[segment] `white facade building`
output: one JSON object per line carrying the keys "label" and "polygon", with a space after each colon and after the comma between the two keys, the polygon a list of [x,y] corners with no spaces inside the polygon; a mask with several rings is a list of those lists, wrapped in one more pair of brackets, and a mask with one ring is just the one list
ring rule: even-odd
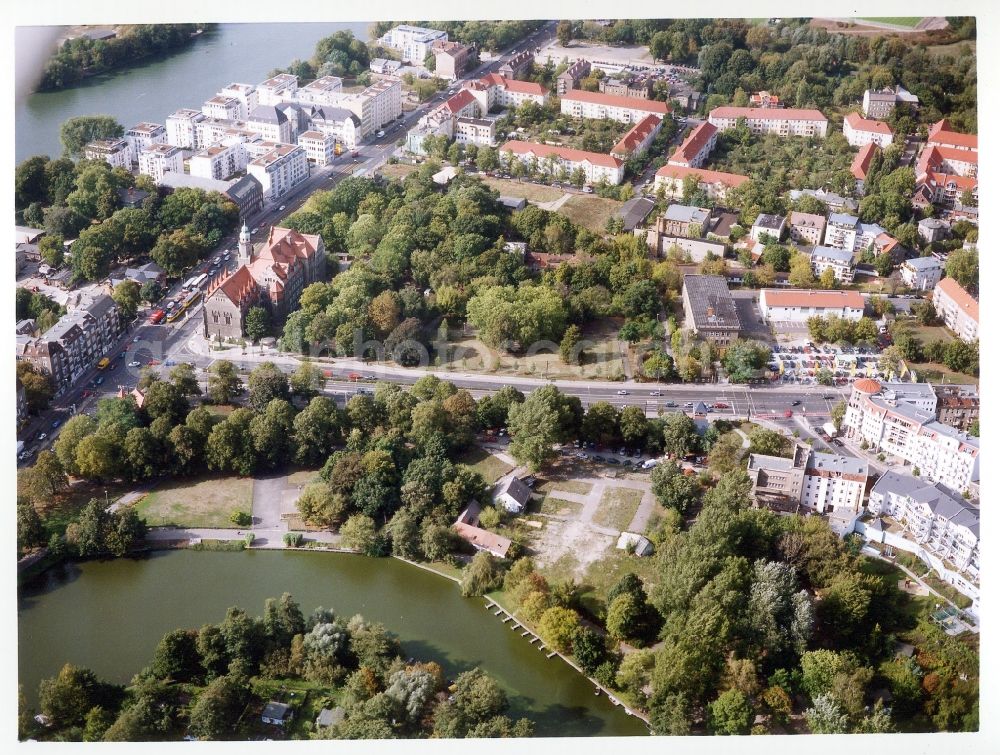
{"label": "white facade building", "polygon": [[651,113],[664,118],[670,113],[670,106],[663,102],[574,89],[565,93],[560,100],[561,113],[569,116],[590,119],[610,119],[626,123],[637,123]]}
{"label": "white facade building", "polygon": [[843,132],[850,145],[858,147],[873,143],[884,148],[890,146],[893,140],[893,134],[888,125],[882,121],[862,118],[858,113],[851,112],[845,118],[843,124]]}
{"label": "white facade building", "polygon": [[167,143],[165,126],[158,124],[142,122],[125,131],[125,138],[130,147],[132,164],[140,160],[140,154],[145,147],[155,144],[163,144]]}
{"label": "white facade building", "polygon": [[920,257],[904,261],[900,267],[901,278],[908,288],[924,291],[934,288],[941,279],[944,267],[943,262],[933,255],[926,257]]}
{"label": "white facade building", "polygon": [[235,119],[240,120],[246,119],[251,111],[259,104],[259,99],[256,86],[251,84],[231,83],[218,93],[219,96],[236,99],[240,104],[239,112]]}
{"label": "white facade building", "polygon": [[775,134],[781,137],[794,136],[815,137],[825,137],[827,133],[828,120],[820,111],[812,109],[757,108],[723,106],[713,109],[709,115],[709,122],[721,131],[735,127],[740,119],[745,119],[748,127],[753,134]]}
{"label": "white facade building", "polygon": [[761,314],[765,321],[779,323],[805,323],[810,317],[819,316],[823,317],[834,316],[857,321],[863,316],[865,303],[861,294],[857,291],[839,290],[828,291],[807,289],[803,290],[791,290],[761,289],[759,296],[759,306]]}
{"label": "white facade building", "polygon": [[260,135],[263,139],[288,144],[293,143],[293,126],[284,112],[280,109],[272,105],[258,105],[250,114],[244,126]]}
{"label": "white facade building", "polygon": [[266,154],[251,161],[247,167],[247,173],[259,181],[262,187],[265,201],[272,201],[281,197],[292,188],[308,178],[309,174],[309,165],[305,150],[296,145],[281,145]]}
{"label": "white facade building", "polygon": [[300,104],[312,104],[322,106],[336,107],[343,98],[343,82],[341,78],[334,76],[324,76],[298,89],[297,100]]}
{"label": "white facade building", "polygon": [[257,88],[257,105],[277,105],[283,101],[295,101],[298,88],[298,77],[291,74],[280,74],[261,83]]}
{"label": "white facade building", "polygon": [[955,332],[960,339],[967,342],[971,342],[979,339],[979,302],[973,297],[952,278],[944,278],[934,286],[933,303],[936,312],[948,328]]}
{"label": "white facade building", "polygon": [[190,175],[205,178],[220,180],[226,180],[235,174],[245,170],[248,162],[248,155],[244,144],[240,141],[234,141],[228,145],[220,144],[214,145],[203,150],[189,159],[188,164]]}
{"label": "white facade building", "polygon": [[813,273],[818,277],[828,268],[834,271],[835,279],[841,283],[852,283],[854,276],[853,251],[826,246],[814,246],[810,253],[811,264]]}
{"label": "white facade building", "polygon": [[323,166],[331,164],[334,160],[336,139],[332,134],[315,131],[308,131],[298,136],[298,145],[305,150],[306,156],[309,162],[316,165]]}
{"label": "white facade building", "polygon": [[473,144],[479,146],[494,146],[496,142],[496,121],[492,119],[461,117],[456,120],[455,140],[461,144]]}
{"label": "white facade building", "polygon": [[780,241],[785,225],[785,220],[784,216],[776,215],[770,215],[762,213],[757,216],[752,226],[750,235],[753,240],[763,242],[768,235],[777,241]]}
{"label": "white facade building", "polygon": [[101,160],[107,162],[112,168],[119,167],[130,171],[132,162],[131,157],[131,148],[125,139],[95,140],[86,145],[84,152],[85,159],[92,160]]}
{"label": "white facade building", "polygon": [[791,458],[750,454],[747,470],[753,484],[755,496],[760,500],[779,499],[797,504],[811,511],[822,514],[858,514],[862,509],[870,466],[863,459],[813,451],[808,446],[796,444]]}
{"label": "white facade building", "polygon": [[183,155],[180,148],[164,143],[156,143],[145,147],[139,154],[139,173],[149,176],[158,184],[166,172],[183,172]]}
{"label": "white facade building", "polygon": [[237,98],[221,95],[216,95],[203,103],[202,108],[202,113],[207,117],[225,120],[235,121],[242,118],[242,104]]}
{"label": "white facade building", "polygon": [[539,170],[547,172],[551,163],[557,172],[563,166],[571,173],[578,168],[582,168],[588,183],[598,183],[603,179],[613,186],[621,183],[624,173],[624,162],[614,156],[523,141],[512,140],[503,145],[500,149],[501,156],[509,154],[529,166],[533,161]]}
{"label": "white facade building", "polygon": [[404,62],[408,61],[418,65],[422,65],[427,55],[432,52],[433,44],[437,41],[448,41],[448,32],[422,27],[417,27],[403,24],[391,29],[378,40],[379,45],[399,51]]}
{"label": "white facade building", "polygon": [[198,138],[197,124],[205,120],[206,116],[201,111],[190,109],[180,109],[171,114],[166,120],[167,143],[184,149],[193,150],[200,149],[201,145]]}

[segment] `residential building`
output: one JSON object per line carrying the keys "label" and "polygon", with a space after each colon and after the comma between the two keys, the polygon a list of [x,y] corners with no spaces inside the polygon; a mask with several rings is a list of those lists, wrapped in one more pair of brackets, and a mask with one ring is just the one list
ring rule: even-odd
{"label": "residential building", "polygon": [[845,214],[832,213],[827,221],[825,239],[825,243],[828,247],[832,247],[851,252],[857,252],[874,246],[876,238],[885,233],[885,229],[875,223],[862,223],[857,217]]}
{"label": "residential building", "polygon": [[978,179],[974,177],[962,176],[936,172],[930,172],[922,175],[918,173],[918,182],[913,203],[915,207],[921,207],[916,198],[920,195],[924,195],[930,204],[939,205],[949,208],[957,208],[962,206],[961,198],[966,192],[970,192],[974,203],[978,203]]}
{"label": "residential building", "polygon": [[478,80],[466,82],[463,86],[463,91],[468,91],[476,100],[480,109],[480,115],[486,115],[493,109],[519,106],[525,102],[530,101],[544,106],[549,96],[548,89],[534,82],[513,80],[492,72]]}
{"label": "residential building", "polygon": [[247,151],[241,142],[236,141],[228,145],[218,144],[209,147],[188,159],[188,167],[190,175],[218,180],[226,180],[238,173],[245,171],[248,160]]}
{"label": "residential building", "polygon": [[769,236],[779,242],[785,226],[785,217],[780,215],[772,215],[760,213],[755,220],[751,228],[750,236],[753,240],[764,242],[764,237]]}
{"label": "residential building", "polygon": [[831,212],[850,212],[857,211],[858,207],[857,201],[851,198],[841,196],[823,189],[814,190],[810,189],[794,190],[789,191],[789,198],[793,202],[804,196],[810,196],[815,198],[822,202]]}
{"label": "residential building", "polygon": [[452,80],[459,78],[472,58],[475,52],[475,48],[453,41],[438,41],[432,46],[435,58],[435,76]]}
{"label": "residential building", "polygon": [[266,724],[283,726],[294,718],[294,709],[290,706],[284,703],[270,701],[265,706],[261,715],[261,721]]}
{"label": "residential building", "polygon": [[855,193],[859,196],[864,195],[864,184],[870,168],[871,161],[877,150],[877,145],[871,142],[861,148],[856,155],[852,162],[850,169],[852,174],[855,179]]}
{"label": "residential building", "polygon": [[657,232],[665,235],[700,238],[704,236],[707,229],[711,213],[708,209],[685,205],[671,204],[657,220],[656,228]]}
{"label": "residential building", "polygon": [[663,119],[659,115],[649,114],[633,126],[611,150],[612,155],[625,159],[646,151],[662,128]]}
{"label": "residential building", "polygon": [[792,136],[817,137],[826,137],[828,120],[820,111],[813,109],[793,109],[764,107],[758,108],[724,106],[713,109],[709,115],[709,122],[717,128],[723,130],[735,127],[740,119],[745,119],[748,127],[753,134],[775,134],[781,137]]}
{"label": "residential building", "polygon": [[852,283],[854,276],[853,251],[826,246],[814,246],[810,252],[811,265],[813,273],[818,277],[827,269],[832,269],[836,280],[840,283]]}
{"label": "residential building", "polygon": [[759,307],[762,317],[766,322],[777,323],[804,323],[811,317],[817,316],[824,317],[834,316],[855,321],[860,320],[864,313],[865,301],[860,292],[847,290],[779,289],[761,289],[759,296]]}
{"label": "residential building", "polygon": [[929,127],[927,144],[918,159],[916,169],[917,191],[914,199],[921,195],[925,195],[926,201],[951,207],[959,206],[964,192],[968,191],[978,200],[978,136],[954,132],[948,120],[941,120]]}
{"label": "residential building", "polygon": [[872,245],[875,255],[878,256],[885,254],[889,256],[895,263],[902,259],[905,252],[899,241],[887,233],[883,232],[878,235],[874,240]]}
{"label": "residential building", "polygon": [[556,76],[557,95],[561,97],[568,91],[578,88],[581,80],[589,75],[591,70],[591,66],[590,62],[584,59],[578,59],[569,65],[566,71]]}
{"label": "residential building", "polygon": [[684,141],[669,158],[668,165],[673,165],[694,168],[701,167],[716,145],[718,129],[706,120],[689,133]]}
{"label": "residential building", "polygon": [[297,308],[302,290],[312,283],[323,280],[325,272],[325,250],[321,236],[303,234],[288,228],[272,227],[267,240],[255,251],[251,242],[249,229],[244,225],[241,231],[237,258],[239,265],[234,272],[221,275],[211,283],[206,291],[203,313],[204,334],[206,338],[229,339],[244,338],[245,316],[252,306],[262,306],[268,309],[273,322],[280,324]]}
{"label": "residential building", "polygon": [[883,148],[890,146],[893,140],[893,132],[885,121],[866,119],[851,111],[844,119],[843,132],[850,145],[859,147],[874,143]]}
{"label": "residential building", "polygon": [[947,277],[940,280],[934,287],[933,304],[938,316],[942,319],[947,327],[954,332],[962,341],[971,342],[979,339],[979,302],[973,297],[952,278]]}
{"label": "residential building", "polygon": [[137,282],[140,286],[150,282],[154,282],[162,284],[166,283],[166,272],[154,262],[150,262],[135,268],[126,268],[124,273],[110,277],[109,280],[112,289],[122,282],[127,280]]}
{"label": "residential building", "polygon": [[68,305],[68,312],[46,332],[37,337],[22,335],[16,337],[16,358],[30,363],[52,377],[57,396],[63,394],[117,344],[117,339],[123,327],[118,307],[109,295],[97,294]]}
{"label": "residential building", "polygon": [[617,212],[617,216],[622,219],[624,232],[632,233],[637,227],[643,224],[655,206],[655,202],[652,198],[640,195],[632,198],[623,203]]}
{"label": "residential building", "polygon": [[256,215],[263,207],[263,188],[259,181],[251,175],[246,175],[232,183],[224,192],[228,198],[236,204],[239,209],[240,218],[245,219]]}
{"label": "residential building", "polygon": [[202,113],[206,116],[212,118],[235,121],[243,119],[241,101],[233,97],[221,95],[216,95],[203,103],[202,108]]}
{"label": "residential building", "polygon": [[460,117],[455,120],[455,140],[461,144],[473,144],[479,146],[494,146],[496,142],[496,119],[489,119],[465,117]]}
{"label": "residential building", "polygon": [[343,98],[343,81],[340,77],[332,76],[323,76],[296,90],[296,101],[301,104],[309,104],[324,107],[337,107]]}
{"label": "residential building", "polygon": [[512,544],[511,540],[479,527],[479,516],[481,512],[481,507],[477,501],[473,500],[460,514],[453,527],[459,537],[469,543],[478,551],[486,551],[498,558],[505,558]]}
{"label": "residential building", "polygon": [[431,51],[435,41],[449,41],[447,32],[423,27],[419,27],[403,24],[391,29],[376,42],[381,46],[399,51],[404,62],[410,62],[417,65],[423,65],[424,60]]}
{"label": "residential building", "polygon": [[334,161],[336,140],[333,135],[315,131],[306,131],[298,136],[298,145],[305,151],[307,159],[311,164],[322,166],[329,165]]}
{"label": "residential building", "polygon": [[670,106],[662,102],[614,95],[575,89],[568,92],[561,98],[561,113],[573,117],[597,119],[607,118],[627,123],[637,123],[651,113],[665,118],[670,111]]}
{"label": "residential building", "polygon": [[19,423],[26,419],[29,411],[26,395],[26,391],[19,378],[16,378],[16,416],[18,423]]}
{"label": "residential building", "polygon": [[917,231],[920,238],[927,244],[944,239],[949,235],[951,226],[948,222],[932,217],[919,220]]}
{"label": "residential building", "polygon": [[549,173],[556,173],[563,167],[571,174],[577,169],[582,169],[588,183],[599,183],[602,179],[613,185],[621,184],[624,174],[624,162],[618,158],[610,155],[516,140],[510,140],[500,148],[501,157],[508,154],[528,165],[535,164],[537,168]]}
{"label": "residential building", "polygon": [[396,75],[402,66],[400,61],[382,58],[373,58],[370,62],[369,70],[374,73],[380,75]]}
{"label": "residential building", "polygon": [[[671,257],[679,253],[681,262],[689,260],[693,263],[699,263],[705,260],[710,252],[719,258],[724,257],[726,252],[726,244],[721,241],[680,236],[667,235],[659,232],[656,226],[647,230],[636,229],[634,234],[645,236],[647,245],[657,256]],[[659,225],[661,218],[657,218],[657,226]]]}
{"label": "residential building", "polygon": [[754,108],[760,108],[783,109],[783,103],[774,95],[766,91],[760,91],[750,95],[750,106]]}
{"label": "residential building", "polygon": [[354,113],[345,108],[323,107],[314,107],[312,113],[308,130],[316,131],[333,136],[336,142],[348,149],[352,149],[356,147],[361,138],[361,121]]}
{"label": "residential building", "polygon": [[305,150],[295,145],[281,145],[248,163],[247,173],[255,178],[261,185],[265,202],[277,199],[308,178],[310,170]]}
{"label": "residential building", "polygon": [[[931,125],[928,131],[927,145],[933,147],[956,150],[961,152],[978,153],[978,136],[974,134],[966,134],[954,131],[948,119],[943,119]],[[970,155],[970,160],[976,160]]]}
{"label": "residential building", "polygon": [[165,144],[167,140],[165,126],[158,124],[142,122],[125,131],[125,139],[130,149],[130,159],[132,163],[139,162],[141,152],[145,148],[154,144]]}
{"label": "residential building", "polygon": [[821,244],[826,222],[825,216],[792,211],[789,224],[791,239],[799,243],[811,245],[817,245]]}
{"label": "residential building", "polygon": [[246,122],[246,127],[259,135],[264,139],[290,145],[293,141],[293,127],[283,110],[273,105],[267,105],[261,104],[254,108],[249,115]]}
{"label": "residential building", "polygon": [[223,193],[227,191],[235,180],[219,180],[176,171],[171,171],[164,174],[159,186],[168,189],[168,193],[181,188],[196,188],[207,192],[212,191]]}
{"label": "residential building", "polygon": [[823,514],[839,512],[859,513],[862,509],[869,476],[869,464],[862,459],[814,451],[806,445],[796,444],[791,458],[751,454],[748,463],[748,473],[753,484],[753,492],[758,501],[764,503],[784,502],[796,505],[813,512]]}
{"label": "residential building", "polygon": [[746,176],[703,169],[668,164],[660,168],[655,175],[655,185],[657,189],[662,186],[667,197],[674,199],[682,197],[684,190],[684,179],[691,174],[699,178],[698,188],[705,191],[710,200],[722,202],[730,189],[738,187],[750,179]]}
{"label": "residential building", "polygon": [[259,103],[259,98],[256,86],[251,84],[237,83],[231,83],[219,92],[218,95],[223,97],[232,98],[238,101],[239,105],[238,114],[232,119],[237,120],[243,120],[247,118],[249,114]]}
{"label": "residential building", "polygon": [[113,168],[119,167],[130,171],[132,164],[131,149],[126,139],[95,140],[86,145],[84,152],[85,159],[92,160],[101,160],[106,162]]}
{"label": "residential building", "polygon": [[599,81],[599,91],[606,94],[639,99],[651,99],[653,92],[653,78],[627,76],[602,77]]}
{"label": "residential building", "polygon": [[351,111],[360,120],[359,140],[374,134],[386,124],[402,115],[402,92],[400,78],[385,78],[370,85],[360,93],[346,96],[341,102],[341,106]]}
{"label": "residential building", "polygon": [[524,482],[515,476],[511,475],[508,479],[502,482],[495,497],[496,502],[501,505],[510,513],[521,513],[531,498],[531,490]]}
{"label": "residential building", "polygon": [[897,105],[907,106],[915,111],[919,105],[919,99],[898,84],[895,88],[886,88],[879,90],[866,90],[863,96],[862,109],[865,116],[869,118],[885,119],[891,116]]}
{"label": "residential building", "polygon": [[139,155],[139,172],[152,178],[154,182],[159,183],[166,172],[183,172],[183,154],[180,148],[164,143],[153,143],[143,148]]}
{"label": "residential building", "polygon": [[[896,389],[906,387],[906,383],[883,386],[870,378],[862,378],[854,383],[841,426],[841,432],[856,443],[866,443],[871,453],[883,453],[913,467],[920,476],[963,492],[979,480],[979,439],[936,421],[935,410],[910,400]],[[931,391],[931,398],[936,406],[936,397]]]}
{"label": "residential building", "polygon": [[934,288],[941,279],[944,268],[943,261],[932,255],[925,257],[920,257],[907,260],[900,266],[901,279],[908,288],[924,291]]}
{"label": "residential building", "polygon": [[[257,106],[273,106],[285,101],[295,101],[297,97],[298,83],[298,77],[292,74],[282,73],[266,80],[257,86]],[[248,110],[248,119],[256,107]]]}
{"label": "residential building", "polygon": [[937,397],[936,416],[939,422],[967,432],[979,418],[980,402],[977,386],[966,385],[936,385],[933,389]]}
{"label": "residential building", "polygon": [[519,79],[527,75],[531,72],[534,61],[534,55],[530,50],[526,49],[506,59],[497,70],[498,75],[511,79]]}
{"label": "residential building", "polygon": [[725,278],[721,276],[693,275],[684,275],[682,296],[685,318],[685,328],[692,329],[702,338],[723,347],[728,345],[739,337],[741,330],[740,318]]}
{"label": "residential building", "polygon": [[205,114],[198,110],[184,108],[176,111],[166,118],[167,143],[189,150],[198,149],[202,146],[198,143],[196,125],[206,118]]}
{"label": "residential building", "polygon": [[875,516],[890,516],[902,526],[907,536],[931,553],[978,579],[980,566],[979,508],[942,483],[930,484],[921,478],[889,470],[874,485],[869,496],[868,509]]}
{"label": "residential building", "polygon": [[143,203],[150,195],[150,193],[134,187],[123,188],[118,189],[118,198],[123,208],[132,209],[137,209],[141,207]]}

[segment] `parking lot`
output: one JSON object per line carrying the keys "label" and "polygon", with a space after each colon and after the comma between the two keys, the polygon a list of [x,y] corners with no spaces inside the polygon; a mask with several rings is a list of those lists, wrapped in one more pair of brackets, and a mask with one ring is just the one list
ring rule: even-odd
{"label": "parking lot", "polygon": [[769,365],[770,369],[779,373],[781,382],[806,385],[817,384],[817,375],[824,368],[831,371],[835,385],[841,386],[858,377],[870,375],[876,368],[879,357],[877,349],[866,347],[840,347],[832,345],[810,346],[779,345],[774,347]]}

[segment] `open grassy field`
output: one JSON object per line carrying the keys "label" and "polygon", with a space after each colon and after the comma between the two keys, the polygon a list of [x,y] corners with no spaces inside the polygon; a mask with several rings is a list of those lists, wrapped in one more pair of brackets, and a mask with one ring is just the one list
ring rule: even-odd
{"label": "open grassy field", "polygon": [[168,525],[209,528],[236,527],[230,521],[231,514],[236,511],[250,512],[252,507],[253,478],[223,477],[167,481],[145,496],[136,506],[137,513],[151,526],[164,526]]}
{"label": "open grassy field", "polygon": [[937,340],[942,340],[949,344],[956,337],[943,326],[924,326],[911,322],[906,326],[906,331],[916,340],[922,345]]}
{"label": "open grassy field", "polygon": [[868,21],[907,28],[915,28],[924,17],[859,17],[857,21]]}
{"label": "open grassy field", "polygon": [[971,385],[979,383],[980,378],[952,371],[942,364],[936,363],[922,363],[924,364],[911,365],[916,371],[921,382],[944,383],[948,383],[964,385]]}
{"label": "open grassy field", "polygon": [[575,581],[580,587],[581,602],[584,609],[597,617],[604,614],[606,596],[611,588],[627,573],[635,573],[648,586],[656,582],[656,562],[654,558],[634,556],[617,549],[612,545],[604,551],[599,559],[592,562],[586,569],[581,579],[577,572],[579,565],[578,559],[571,553],[564,554],[561,558],[539,568],[550,584],[571,580]]}
{"label": "open grassy field", "polygon": [[590,195],[574,195],[559,208],[558,212],[567,217],[572,221],[594,232],[603,233],[608,219],[617,213],[623,203],[618,201]]}
{"label": "open grassy field", "polygon": [[541,503],[540,509],[541,513],[565,517],[578,518],[582,508],[582,505],[576,502],[569,501],[558,498],[558,492],[545,497]]}
{"label": "open grassy field", "polygon": [[930,54],[939,56],[948,55],[957,55],[963,46],[968,46],[974,55],[976,51],[976,40],[965,40],[960,42],[944,45],[928,46],[927,49]]}
{"label": "open grassy field", "polygon": [[467,465],[481,474],[487,483],[492,483],[512,469],[511,466],[482,448],[474,447],[457,459],[458,463]]}
{"label": "open grassy field", "polygon": [[576,480],[553,478],[540,481],[535,488],[536,492],[549,493],[555,491],[564,491],[570,493],[581,495],[585,495],[589,493],[593,486],[592,484]]}
{"label": "open grassy field", "polygon": [[593,520],[595,524],[619,530],[625,530],[635,515],[642,497],[642,491],[629,488],[608,487],[604,492],[597,511],[594,516]]}
{"label": "open grassy field", "polygon": [[487,177],[481,177],[487,185],[496,190],[503,196],[522,197],[530,201],[541,202],[549,202],[557,200],[563,195],[564,191],[547,186],[523,182],[513,179],[502,179]]}
{"label": "open grassy field", "polygon": [[399,163],[400,164],[387,164],[382,167],[379,172],[387,178],[394,179],[402,179],[410,174],[419,170],[419,166]]}
{"label": "open grassy field", "polygon": [[304,486],[318,478],[319,470],[300,470],[287,475],[286,487]]}

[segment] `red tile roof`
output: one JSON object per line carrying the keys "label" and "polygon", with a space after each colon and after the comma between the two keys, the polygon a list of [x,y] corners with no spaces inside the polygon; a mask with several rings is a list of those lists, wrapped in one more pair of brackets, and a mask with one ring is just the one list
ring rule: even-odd
{"label": "red tile roof", "polygon": [[851,112],[846,116],[845,121],[855,130],[882,134],[892,136],[892,131],[886,122],[876,120],[866,119],[857,113]]}
{"label": "red tile roof", "polygon": [[665,115],[671,111],[670,105],[659,101],[613,95],[599,92],[592,92],[574,89],[565,93],[562,97],[564,101],[602,104],[607,106],[639,110]]}
{"label": "red tile roof", "polygon": [[750,179],[746,176],[698,168],[691,168],[683,166],[665,165],[656,172],[656,177],[668,177],[682,180],[689,175],[698,175],[701,183],[722,183],[733,188],[739,186]]}
{"label": "red tile roof", "polygon": [[217,291],[225,295],[230,301],[239,307],[248,297],[257,295],[258,289],[256,282],[246,266],[240,266],[237,270],[208,292],[206,299]]}
{"label": "red tile roof", "polygon": [[930,149],[933,149],[937,155],[944,159],[953,160],[957,162],[965,162],[974,164],[978,164],[978,151],[966,150],[945,146],[935,145]]}
{"label": "red tile roof", "polygon": [[876,237],[874,241],[878,253],[891,253],[899,244],[898,240],[887,233],[883,232]]}
{"label": "red tile roof", "polygon": [[757,108],[726,106],[714,108],[710,113],[711,118],[740,118],[770,120],[786,120],[827,121],[827,119],[820,111],[813,109],[765,108]]}
{"label": "red tile roof", "polygon": [[936,172],[932,172],[923,177],[918,176],[918,180],[928,180],[940,186],[946,186],[954,183],[955,189],[963,191],[967,189],[972,190],[978,186],[978,180],[976,177],[964,176]]}
{"label": "red tile roof", "polygon": [[467,89],[463,89],[451,97],[445,102],[445,106],[453,113],[457,113],[470,104],[476,101],[474,95]]}
{"label": "red tile roof", "polygon": [[765,289],[763,293],[766,305],[770,307],[807,307],[864,309],[864,298],[858,291],[838,290],[779,290]]}
{"label": "red tile roof", "polygon": [[581,162],[585,160],[592,164],[612,168],[621,168],[623,161],[611,155],[590,152],[569,148],[516,140],[507,141],[500,149],[501,152],[509,151],[519,155],[532,153],[541,161],[551,154],[554,154],[564,160],[571,162]]}
{"label": "red tile roof", "polygon": [[544,96],[548,95],[548,90],[540,84],[508,78],[496,73],[492,73],[477,80],[486,86],[501,86],[511,91],[516,92]]}
{"label": "red tile roof", "polygon": [[662,119],[657,115],[653,114],[649,114],[642,119],[631,129],[624,136],[611,150],[611,154],[616,155],[622,154],[631,155],[642,141],[657,130],[662,122]]}
{"label": "red tile roof", "polygon": [[855,381],[853,387],[858,390],[865,393],[874,395],[881,391],[881,384],[876,380],[869,378],[862,378]]}
{"label": "red tile roof", "polygon": [[706,120],[690,133],[683,143],[678,148],[669,159],[672,162],[679,163],[677,162],[689,163],[711,139],[719,130]]}
{"label": "red tile roof", "polygon": [[948,277],[941,280],[937,283],[936,288],[940,289],[947,296],[962,310],[978,323],[979,321],[979,302],[973,297],[952,278]]}
{"label": "red tile roof", "polygon": [[512,543],[510,539],[460,521],[455,523],[453,527],[459,536],[474,546],[487,551],[500,558],[505,558]]}
{"label": "red tile roof", "polygon": [[928,144],[932,144],[956,147],[963,147],[973,150],[978,150],[978,136],[973,134],[965,134],[953,131],[951,125],[945,118],[930,127],[928,131]]}
{"label": "red tile roof", "polygon": [[853,161],[850,169],[854,177],[858,180],[864,180],[868,172],[871,160],[876,151],[877,147],[875,143],[869,143],[860,149]]}

